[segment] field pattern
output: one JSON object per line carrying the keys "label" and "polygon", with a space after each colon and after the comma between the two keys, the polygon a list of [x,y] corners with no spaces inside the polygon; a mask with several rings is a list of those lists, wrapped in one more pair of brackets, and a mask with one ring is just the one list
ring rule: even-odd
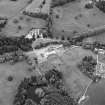
{"label": "field pattern", "polygon": [[105,0],[0,0],[0,105],[105,105],[105,74],[105,39]]}

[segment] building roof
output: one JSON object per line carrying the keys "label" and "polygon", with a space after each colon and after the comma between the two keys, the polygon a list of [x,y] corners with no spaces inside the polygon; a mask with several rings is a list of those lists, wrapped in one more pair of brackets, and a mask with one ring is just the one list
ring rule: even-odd
{"label": "building roof", "polygon": [[26,36],[26,38],[32,39],[34,37],[36,40],[39,36],[39,38],[43,38],[43,32],[42,34],[41,29],[38,29],[34,28],[36,29],[31,29],[31,31],[29,31],[29,32]]}

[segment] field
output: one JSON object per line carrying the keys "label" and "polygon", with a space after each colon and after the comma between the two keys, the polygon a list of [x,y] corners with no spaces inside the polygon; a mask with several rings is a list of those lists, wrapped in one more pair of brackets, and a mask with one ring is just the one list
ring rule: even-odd
{"label": "field", "polygon": [[[85,6],[85,4],[89,1],[85,0],[76,0],[78,1],[68,3],[63,6],[61,6],[53,8],[53,36],[56,38],[60,38],[63,36],[66,38],[74,36],[76,33],[80,33],[88,31],[105,25],[105,17],[104,19],[105,14],[98,9],[98,8],[94,6],[94,7],[90,9],[86,9]],[[1,0],[0,3],[0,16],[2,17],[6,17],[8,18],[8,22],[6,26],[1,33],[1,34],[5,34],[9,36],[13,36],[14,34],[17,36],[19,36],[25,34],[33,27],[44,27],[46,24],[47,23],[43,20],[37,18],[33,18],[28,16],[23,15],[22,12],[23,11],[25,10],[29,12],[35,12],[36,8],[39,7],[40,3],[42,0],[40,2],[36,0],[29,4],[30,0],[19,0],[16,2],[15,2],[8,0]],[[42,13],[49,13],[50,0],[48,0],[41,10]]]}
{"label": "field", "polygon": [[21,12],[28,4],[28,2],[31,0],[18,0],[18,2],[14,2],[9,0],[0,0],[0,16],[3,17],[11,18],[15,16]]}
{"label": "field", "polygon": [[15,2],[14,0],[14,2],[9,0],[3,0],[1,1],[0,2],[0,17],[6,17],[8,18],[8,22],[5,28],[2,30],[1,34],[4,34],[8,36],[15,36],[13,35],[17,36],[24,35],[32,28],[40,28],[45,26],[46,22],[43,20],[29,17],[22,14],[22,12],[29,4],[28,2],[31,0],[19,0]]}
{"label": "field", "polygon": [[99,9],[94,6],[94,7],[90,9],[86,9],[85,6],[86,2],[88,2],[88,0],[78,0],[72,3],[67,4],[61,7],[58,7],[54,8],[54,17],[53,15],[54,19],[53,22],[54,26],[53,24],[54,33],[55,37],[59,37],[59,38],[63,36],[65,36],[65,40],[67,37],[71,37],[73,36],[77,33],[80,33],[85,32],[89,30],[93,30],[95,28],[99,28],[97,27],[104,26],[105,24],[105,14],[99,10]]}
{"label": "field", "polygon": [[90,96],[89,100],[84,104],[88,105],[92,105],[90,104],[95,105],[104,105],[105,103],[105,97],[104,99],[105,95],[105,79],[104,79],[97,84],[91,85],[88,91],[87,90],[87,94]]}
{"label": "field", "polygon": [[[21,80],[23,80],[23,78],[27,76],[32,75],[27,69],[30,67],[24,62],[21,62],[13,66],[8,64],[0,64],[0,105],[12,105],[12,102],[14,98],[14,96],[16,93],[17,86],[18,86]],[[13,81],[11,82],[12,81],[8,81],[8,77],[11,76],[13,77]]]}
{"label": "field", "polygon": [[[70,93],[76,98],[82,96],[86,88],[91,81],[88,77],[83,74],[77,67],[77,64],[81,61],[84,56],[91,55],[96,59],[96,55],[91,52],[92,51],[82,49],[81,47],[77,47],[75,48],[70,48],[66,49],[64,53],[60,55],[54,54],[48,57],[47,61],[44,62],[37,65],[35,70],[33,71],[29,71],[30,66],[24,61],[18,63],[14,65],[6,64],[0,64],[0,105],[12,105],[12,101],[13,101],[16,90],[20,82],[23,78],[27,76],[36,75],[38,69],[43,73],[47,70],[54,68],[58,69],[58,70],[63,72],[64,76],[65,84],[67,87]],[[53,27],[52,25],[53,33],[53,37],[58,39],[63,37],[64,35],[64,39],[75,36],[78,33],[86,32],[90,30],[93,30],[101,26],[105,26],[105,14],[102,12],[97,8],[95,6],[91,9],[87,9],[84,7],[88,0],[77,0],[77,1],[66,4],[65,5],[53,8],[53,17],[52,15],[53,21]],[[2,30],[0,33],[1,35],[14,36],[19,36],[27,34],[30,30],[32,28],[42,28],[46,26],[46,21],[42,19],[37,18],[33,18],[29,16],[24,15],[22,12],[24,10],[31,12],[30,11],[34,12],[36,8],[40,5],[38,0],[34,0],[33,4],[29,4],[30,0],[17,0],[16,2],[8,0],[0,0],[0,17],[4,17],[8,18],[8,21],[6,26]],[[103,95],[105,91],[105,89],[103,83],[105,84],[103,81],[102,84],[100,82],[98,85],[92,84],[90,88],[89,87],[89,92],[87,93],[92,99],[87,102],[86,105],[98,105],[92,100],[97,100],[94,96],[99,94],[98,98],[99,97],[101,97],[100,93],[93,94],[92,92],[99,91],[99,89],[103,89]],[[93,41],[97,40],[105,43],[105,33],[86,39],[92,41]],[[43,6],[42,13],[49,13],[49,5],[51,1],[52,0],[47,0],[47,4]],[[102,100],[99,98],[98,102],[102,102],[104,103],[99,103],[99,105],[104,105],[105,101],[102,97]],[[13,76],[13,81],[8,81],[8,76]],[[95,86],[96,88],[99,86],[98,90],[96,89],[95,91]],[[104,97],[105,95],[102,96]]]}
{"label": "field", "polygon": [[[70,48],[66,49],[64,53],[60,55],[56,55],[54,54],[49,56],[47,60],[47,61],[44,62],[39,64],[34,71],[30,71],[27,69],[31,67],[25,62],[22,62],[18,63],[13,66],[8,64],[1,64],[0,67],[0,105],[11,105],[14,98],[14,96],[16,92],[17,87],[22,79],[25,77],[28,77],[32,75],[36,75],[37,72],[38,74],[37,69],[38,69],[43,73],[47,70],[49,70],[53,68],[57,68],[56,69],[63,72],[64,76],[65,84],[71,94],[76,98],[80,97],[84,92],[86,88],[91,81],[89,78],[82,73],[80,71],[77,67],[77,64],[81,61],[84,56],[92,55],[95,59],[96,57],[97,56],[90,51],[85,50],[80,47],[76,47],[74,48]],[[7,80],[8,76],[13,76],[13,80],[11,81],[9,81]]]}
{"label": "field", "polygon": [[35,0],[23,10],[27,11],[26,12],[39,13],[40,12],[44,14],[48,14],[49,12],[51,0],[47,0],[45,4],[45,5],[42,6],[42,8],[40,8],[41,3],[42,5],[43,0]]}
{"label": "field", "polygon": [[[6,26],[3,30],[2,33],[8,36],[15,36],[13,35],[18,36],[19,36],[27,34],[30,30],[30,29],[35,28],[39,28],[44,27],[46,23],[45,22],[44,20],[32,18],[27,16],[25,16],[21,14],[18,15],[9,20],[7,25]],[[22,21],[21,19],[22,17]],[[17,24],[16,22],[17,20]]]}

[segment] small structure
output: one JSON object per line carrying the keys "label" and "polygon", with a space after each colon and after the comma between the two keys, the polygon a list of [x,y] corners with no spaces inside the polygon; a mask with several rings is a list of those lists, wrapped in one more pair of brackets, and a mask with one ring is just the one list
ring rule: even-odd
{"label": "small structure", "polygon": [[41,28],[32,28],[30,32],[29,30],[29,32],[26,36],[25,38],[31,39],[35,39],[36,40],[38,38],[42,38],[47,37],[47,32],[45,28],[39,29]]}

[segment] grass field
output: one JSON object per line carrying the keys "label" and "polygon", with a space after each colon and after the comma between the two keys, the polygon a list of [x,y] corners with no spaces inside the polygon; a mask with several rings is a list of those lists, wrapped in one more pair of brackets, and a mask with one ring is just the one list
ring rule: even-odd
{"label": "grass field", "polygon": [[91,37],[89,38],[94,41],[99,41],[103,43],[105,43],[105,33],[101,34],[97,36]]}
{"label": "grass field", "polygon": [[105,97],[104,99],[105,95],[105,79],[101,80],[98,84],[95,84],[91,85],[87,92],[87,93],[90,97],[89,100],[84,104],[87,105],[105,105]]}
{"label": "grass field", "polygon": [[59,37],[63,35],[66,37],[67,36],[71,36],[71,37],[77,33],[81,33],[85,31],[91,30],[98,27],[105,25],[105,14],[102,12],[97,8],[95,6],[91,9],[86,9],[85,6],[85,4],[89,1],[85,0],[77,0],[77,1],[67,4],[61,7],[58,7],[54,8],[54,17],[53,15],[54,19],[53,21],[54,27],[53,25],[54,31],[54,35],[58,37],[59,35]]}
{"label": "grass field", "polygon": [[[12,105],[12,102],[14,98],[14,96],[16,93],[17,86],[18,86],[21,80],[23,80],[24,77],[32,75],[32,74],[26,69],[30,67],[24,62],[20,62],[13,66],[8,64],[0,64],[0,105]],[[13,81],[9,81],[7,80],[8,76],[13,76]]]}
{"label": "grass field", "polygon": [[[54,17],[53,24],[53,31],[54,37],[59,38],[63,36],[67,37],[66,38],[71,36],[71,37],[75,35],[75,33],[81,33],[85,31],[91,30],[98,27],[103,26],[105,25],[105,14],[100,11],[95,7],[92,7],[94,8],[88,10],[84,8],[85,4],[88,0],[78,0],[75,2],[73,2],[65,5],[61,7],[57,7],[53,9],[53,19]],[[95,55],[90,51],[85,50],[79,47],[77,48],[69,49],[65,51],[65,52],[62,56],[58,55],[51,55],[46,62],[41,63],[38,67],[43,72],[52,68],[56,68],[64,73],[65,84],[70,91],[76,98],[84,93],[84,91],[91,80],[86,76],[82,73],[81,73],[77,67],[77,63],[80,62],[83,57],[87,55],[91,55],[95,57],[96,59],[96,55]],[[23,15],[22,12],[25,9],[31,10],[30,9],[34,10],[37,6],[33,6],[38,3],[35,2],[35,0],[33,4],[28,5],[29,0],[19,0],[15,2],[8,0],[0,0],[0,17],[6,17],[8,18],[8,22],[6,26],[2,31],[0,34],[4,34],[8,36],[20,36],[26,34],[32,28],[40,28],[45,26],[47,22],[41,19],[35,18]],[[31,72],[30,72],[26,69],[30,67],[25,63],[27,62],[21,62],[14,65],[14,66],[7,64],[0,64],[0,105],[12,105],[12,103],[16,89],[20,81],[26,76],[34,75],[37,71]],[[97,40],[105,42],[105,35],[101,33],[101,35],[90,38],[90,40]],[[49,8],[45,8],[49,6],[49,2],[48,2],[43,9],[43,12],[49,11]],[[12,82],[7,81],[7,77],[10,75],[14,77]],[[91,91],[90,89],[89,95],[94,96],[92,92],[94,88],[92,87]],[[90,105],[90,102],[89,104],[86,105]],[[95,94],[98,95],[98,94],[99,93]]]}
{"label": "grass field", "polygon": [[25,11],[29,12],[33,12],[34,14],[35,10],[37,13],[36,9],[38,9],[43,0],[34,0],[32,3],[25,8]]}
{"label": "grass field", "polygon": [[31,0],[19,0],[15,2],[16,1],[5,0],[1,0],[0,3],[0,16],[4,17],[4,16],[8,18],[13,18],[11,17],[15,16],[20,13],[21,10],[25,8],[28,4],[28,2]]}
{"label": "grass field", "polygon": [[51,1],[52,0],[46,0],[46,3],[43,5],[42,6],[42,8],[40,8],[41,3],[42,4],[43,0],[34,0],[31,4],[27,6],[24,10],[28,12],[37,13],[38,12],[39,13],[40,12],[44,14],[49,14],[50,7]]}
{"label": "grass field", "polygon": [[6,17],[8,18],[8,22],[5,28],[3,29],[1,35],[2,33],[8,36],[18,36],[26,34],[31,28],[40,28],[45,26],[46,22],[43,20],[37,18],[36,20],[36,18],[32,18],[28,16],[23,15],[22,12],[29,4],[30,6],[29,1],[31,0],[23,0],[13,1],[7,0],[4,0],[0,1],[0,16],[2,17]]}
{"label": "grass field", "polygon": [[[74,47],[76,48],[72,48],[66,49],[64,53],[60,55],[56,55],[54,54],[49,56],[47,61],[44,62],[38,65],[36,69],[38,69],[43,73],[47,70],[49,70],[53,68],[57,68],[56,69],[63,72],[64,76],[65,84],[67,87],[70,93],[72,93],[75,98],[80,97],[84,92],[86,88],[91,81],[89,78],[82,73],[81,73],[77,67],[78,62],[80,62],[83,57],[88,55],[92,55],[95,59],[96,57],[96,55],[95,55],[90,51],[85,50],[80,47]],[[12,102],[14,98],[15,92],[16,94],[16,89],[18,85],[23,78],[27,76],[36,75],[37,71],[38,70],[32,71],[34,72],[29,72],[28,69],[30,66],[25,63],[27,62],[21,62],[14,65],[14,66],[7,64],[0,64],[0,105],[12,105]],[[13,81],[7,81],[7,77],[11,75],[12,77],[13,75]]]}
{"label": "grass field", "polygon": [[[97,27],[99,27],[105,25],[105,14],[103,13],[97,8],[95,6],[91,9],[87,9],[86,10],[85,5],[88,1],[86,0],[78,0],[74,2],[71,2],[61,7],[55,7],[53,10],[53,36],[57,38],[62,38],[60,37],[65,36],[65,38],[74,36],[77,33],[81,33],[85,31],[91,30]],[[42,20],[25,16],[22,13],[23,10],[26,10],[30,12],[31,10],[33,11],[41,4],[42,0],[39,1],[35,0],[30,4],[27,3],[31,0],[19,0],[15,2],[8,0],[1,0],[0,3],[0,15],[1,17],[5,17],[9,18],[8,23],[4,29],[3,29],[2,33],[3,33],[9,36],[13,36],[14,34],[17,36],[19,36],[25,34],[33,27],[44,27],[46,23],[44,20]],[[44,13],[48,13],[49,12],[49,8],[51,0],[48,0],[41,10],[43,14]]]}
{"label": "grass field", "polygon": [[37,18],[36,20],[36,18],[32,18],[28,16],[24,16],[23,14],[20,14],[14,17],[9,20],[6,26],[2,31],[3,33],[9,36],[19,36],[24,35],[28,33],[30,29],[35,28],[40,28],[45,26],[46,22],[43,20]]}

